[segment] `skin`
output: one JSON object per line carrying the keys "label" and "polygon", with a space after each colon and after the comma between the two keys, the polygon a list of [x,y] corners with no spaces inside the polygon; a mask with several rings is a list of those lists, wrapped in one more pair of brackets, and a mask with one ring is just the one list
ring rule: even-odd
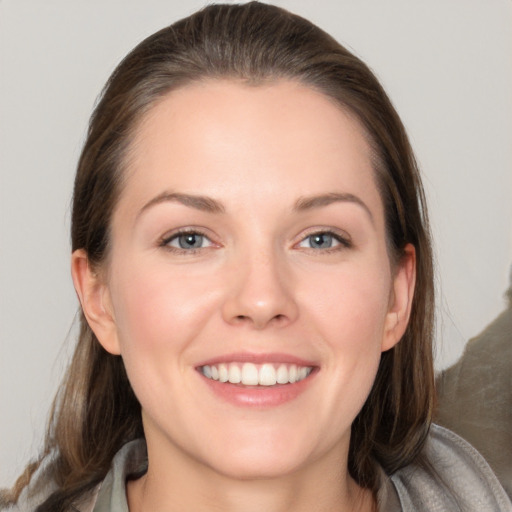
{"label": "skin", "polygon": [[[132,385],[142,407],[149,460],[148,474],[127,486],[130,510],[175,511],[295,511],[370,510],[373,498],[353,481],[346,470],[351,425],[373,385],[381,354],[400,340],[408,321],[415,277],[415,250],[409,245],[397,267],[392,269],[387,251],[383,206],[374,178],[370,149],[359,123],[321,94],[295,82],[281,81],[255,87],[233,81],[211,80],[173,91],[149,111],[138,129],[131,150],[125,185],[112,220],[112,237],[108,265],[98,273],[93,272],[83,251],[73,253],[72,274],[88,322],[107,351],[122,355]],[[276,406],[242,406],[214,394],[196,367],[203,361],[235,352],[255,355],[282,353],[307,360],[316,366],[299,395]],[[175,230],[187,228],[204,234],[203,245],[194,251],[180,248]],[[211,203],[183,200],[169,194],[203,195],[215,201],[217,211],[207,211]],[[313,233],[323,233],[329,247],[314,246]],[[332,193],[340,194],[335,201],[324,199]]]}

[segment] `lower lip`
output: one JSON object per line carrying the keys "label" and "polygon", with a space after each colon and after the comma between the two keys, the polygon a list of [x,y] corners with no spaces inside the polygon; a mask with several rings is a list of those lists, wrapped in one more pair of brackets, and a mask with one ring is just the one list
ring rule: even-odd
{"label": "lower lip", "polygon": [[199,372],[200,376],[214,394],[224,400],[237,406],[265,408],[278,406],[294,400],[308,388],[317,372],[314,370],[304,379],[292,384],[288,384],[269,386],[246,386],[239,384],[224,383],[205,377]]}

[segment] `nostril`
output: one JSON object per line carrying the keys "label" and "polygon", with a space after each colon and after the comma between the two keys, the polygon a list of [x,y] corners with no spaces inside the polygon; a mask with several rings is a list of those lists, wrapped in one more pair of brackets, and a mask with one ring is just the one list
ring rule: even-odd
{"label": "nostril", "polygon": [[[248,321],[253,321],[253,318],[249,315],[238,315],[234,317],[234,319],[237,323],[244,323]],[[281,323],[286,319],[286,315],[282,314],[277,314],[270,319],[270,322],[274,322]],[[258,323],[256,318],[256,323]]]}

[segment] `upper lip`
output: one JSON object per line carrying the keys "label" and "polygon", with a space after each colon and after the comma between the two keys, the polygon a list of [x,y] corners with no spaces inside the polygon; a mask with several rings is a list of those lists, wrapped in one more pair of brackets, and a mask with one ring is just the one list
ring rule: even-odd
{"label": "upper lip", "polygon": [[220,355],[200,362],[197,366],[200,367],[208,365],[215,365],[223,363],[233,363],[237,362],[242,363],[249,362],[254,364],[275,363],[283,363],[294,364],[298,366],[311,367],[318,366],[314,361],[298,357],[294,355],[283,353],[261,353],[239,352]]}

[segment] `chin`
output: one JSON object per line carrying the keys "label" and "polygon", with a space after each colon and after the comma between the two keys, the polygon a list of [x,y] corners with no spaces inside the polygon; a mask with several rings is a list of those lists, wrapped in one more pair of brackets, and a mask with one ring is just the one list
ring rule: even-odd
{"label": "chin", "polygon": [[215,472],[231,479],[246,481],[253,480],[259,480],[274,479],[292,474],[300,469],[303,465],[304,461],[287,457],[277,457],[271,454],[263,457],[261,453],[251,458],[242,458],[238,456],[233,457],[229,456],[219,464],[212,465],[211,467]]}
{"label": "chin", "polygon": [[290,434],[290,428],[278,435],[263,435],[251,439],[237,440],[232,437],[228,447],[221,445],[214,455],[209,448],[208,452],[209,466],[217,472],[228,477],[240,480],[271,479],[288,475],[301,469],[315,458],[315,448],[309,440],[301,440]]}

